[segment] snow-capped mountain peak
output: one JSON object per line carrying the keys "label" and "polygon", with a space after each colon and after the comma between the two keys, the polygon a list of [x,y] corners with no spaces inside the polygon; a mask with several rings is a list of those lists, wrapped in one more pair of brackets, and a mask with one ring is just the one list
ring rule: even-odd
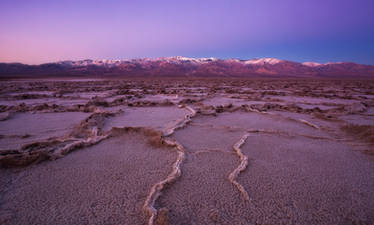
{"label": "snow-capped mountain peak", "polygon": [[284,60],[280,60],[275,58],[261,58],[259,59],[255,59],[247,60],[244,62],[245,64],[258,65],[262,65],[267,64],[274,65],[282,62]]}
{"label": "snow-capped mountain peak", "polygon": [[194,62],[198,62],[202,63],[200,62],[216,61],[217,59],[212,57],[208,58],[194,58],[186,57],[178,56],[174,56],[176,57],[171,57],[169,58],[173,58],[180,61],[187,61]]}
{"label": "snow-capped mountain peak", "polygon": [[310,67],[314,67],[322,65],[320,63],[312,62],[303,62],[302,65]]}
{"label": "snow-capped mountain peak", "polygon": [[307,62],[301,63],[271,58],[263,58],[246,60],[238,59],[195,58],[176,56],[171,57],[125,59],[121,60],[117,59],[80,60],[74,61],[69,60],[39,65],[3,64],[0,63],[0,74],[20,74],[24,73],[37,74],[104,74],[124,75],[132,76],[136,75],[143,76],[239,76],[251,76],[255,75],[262,76],[332,76],[340,77],[343,76],[355,76],[369,77],[374,76],[374,66],[368,65],[363,65],[352,63],[342,62],[320,64],[315,62]]}

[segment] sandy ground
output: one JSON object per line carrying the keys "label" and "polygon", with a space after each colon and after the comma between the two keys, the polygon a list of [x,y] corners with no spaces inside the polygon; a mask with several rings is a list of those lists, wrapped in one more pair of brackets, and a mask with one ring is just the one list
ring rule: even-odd
{"label": "sandy ground", "polygon": [[0,81],[0,224],[374,224],[374,91],[374,81],[280,80],[200,79],[166,79],[92,80],[34,80]]}

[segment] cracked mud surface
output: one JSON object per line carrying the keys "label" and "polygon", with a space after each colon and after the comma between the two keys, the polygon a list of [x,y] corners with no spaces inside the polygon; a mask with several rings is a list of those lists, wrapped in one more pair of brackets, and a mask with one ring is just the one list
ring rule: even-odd
{"label": "cracked mud surface", "polygon": [[374,219],[374,82],[370,80],[357,81],[309,80],[175,79],[159,79],[97,80],[5,80],[0,82],[0,224],[292,224],[374,224]]}

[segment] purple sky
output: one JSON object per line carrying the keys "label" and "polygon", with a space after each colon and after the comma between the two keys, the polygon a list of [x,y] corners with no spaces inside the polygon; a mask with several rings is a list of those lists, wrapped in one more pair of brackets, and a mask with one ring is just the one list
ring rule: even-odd
{"label": "purple sky", "polygon": [[71,59],[115,59],[172,56],[234,58],[249,58],[272,57],[297,61],[314,61],[318,62],[335,61],[350,61],[374,65],[374,0],[204,0],[179,1],[175,0],[121,0],[91,1],[85,0],[0,0],[0,62],[18,62],[34,64]]}

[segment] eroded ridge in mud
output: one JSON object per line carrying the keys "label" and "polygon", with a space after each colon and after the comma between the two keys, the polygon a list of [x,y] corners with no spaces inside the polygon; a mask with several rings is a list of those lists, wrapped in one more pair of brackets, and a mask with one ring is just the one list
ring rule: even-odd
{"label": "eroded ridge in mud", "polygon": [[167,139],[167,137],[172,135],[176,131],[174,130],[180,129],[186,126],[196,114],[196,111],[192,108],[184,105],[179,107],[185,108],[190,111],[190,114],[186,115],[183,119],[179,121],[172,127],[166,130],[166,131],[162,136],[163,143],[164,143],[168,146],[172,147],[176,149],[178,154],[177,158],[173,165],[171,173],[169,174],[167,178],[157,183],[152,187],[150,192],[147,197],[145,202],[143,208],[149,218],[148,223],[149,225],[153,225],[156,220],[158,215],[158,211],[155,207],[155,203],[160,196],[163,190],[167,185],[171,184],[177,180],[177,178],[181,176],[181,166],[185,158],[185,150],[183,146],[175,140],[171,139]]}
{"label": "eroded ridge in mud", "polygon": [[316,125],[308,121],[303,119],[299,119],[300,122],[305,124],[316,129],[320,129],[319,126]]}
{"label": "eroded ridge in mud", "polygon": [[217,113],[224,113],[226,112],[231,113],[239,111],[246,112],[256,113],[268,116],[277,117],[281,117],[289,120],[294,122],[301,123],[305,125],[309,126],[315,129],[322,129],[317,125],[304,119],[297,119],[289,117],[280,116],[275,113],[271,112],[263,111],[257,109],[252,106],[244,105],[238,106],[234,106],[230,104],[221,106],[214,107],[210,107],[205,105],[201,103],[200,105],[199,112],[203,115],[210,115],[217,116]]}
{"label": "eroded ridge in mud", "polygon": [[61,138],[50,138],[46,140],[32,143],[22,146],[21,149],[15,150],[5,150],[0,152],[0,167],[9,167],[26,166],[34,163],[38,163],[45,160],[54,160],[62,157],[75,149],[87,147],[96,144],[105,139],[108,138],[110,133],[101,131],[106,117],[112,116],[115,114],[97,110],[97,111],[84,120],[77,126],[74,129],[71,133]]}
{"label": "eroded ridge in mud", "polygon": [[238,156],[240,160],[240,164],[239,165],[234,171],[229,174],[228,178],[231,183],[238,189],[243,196],[246,201],[250,200],[249,196],[247,192],[241,184],[236,181],[236,179],[240,173],[246,169],[248,165],[248,157],[242,153],[241,149],[239,148],[245,143],[246,139],[251,135],[248,133],[244,135],[243,135],[241,139],[236,143],[234,144],[233,148],[235,152]]}
{"label": "eroded ridge in mud", "polygon": [[158,215],[158,211],[155,207],[155,204],[157,200],[160,196],[162,192],[162,191],[166,186],[171,184],[177,180],[181,175],[181,166],[185,158],[185,151],[182,145],[180,145],[177,141],[173,140],[164,140],[165,144],[169,146],[173,147],[177,150],[178,154],[177,158],[172,167],[172,171],[171,172],[167,177],[167,178],[157,183],[152,187],[150,192],[147,197],[145,202],[143,208],[149,219],[148,218],[148,223],[149,225],[153,225],[154,224],[156,220]]}
{"label": "eroded ridge in mud", "polygon": [[192,116],[193,118],[196,114],[196,111],[192,108],[190,106],[182,105],[181,105],[178,107],[188,109],[186,110],[190,111],[190,114],[188,114],[182,119],[178,121],[177,122],[175,125],[165,131],[163,135],[165,137],[171,136],[174,132],[175,130],[180,129],[184,127],[190,122],[191,122]]}

